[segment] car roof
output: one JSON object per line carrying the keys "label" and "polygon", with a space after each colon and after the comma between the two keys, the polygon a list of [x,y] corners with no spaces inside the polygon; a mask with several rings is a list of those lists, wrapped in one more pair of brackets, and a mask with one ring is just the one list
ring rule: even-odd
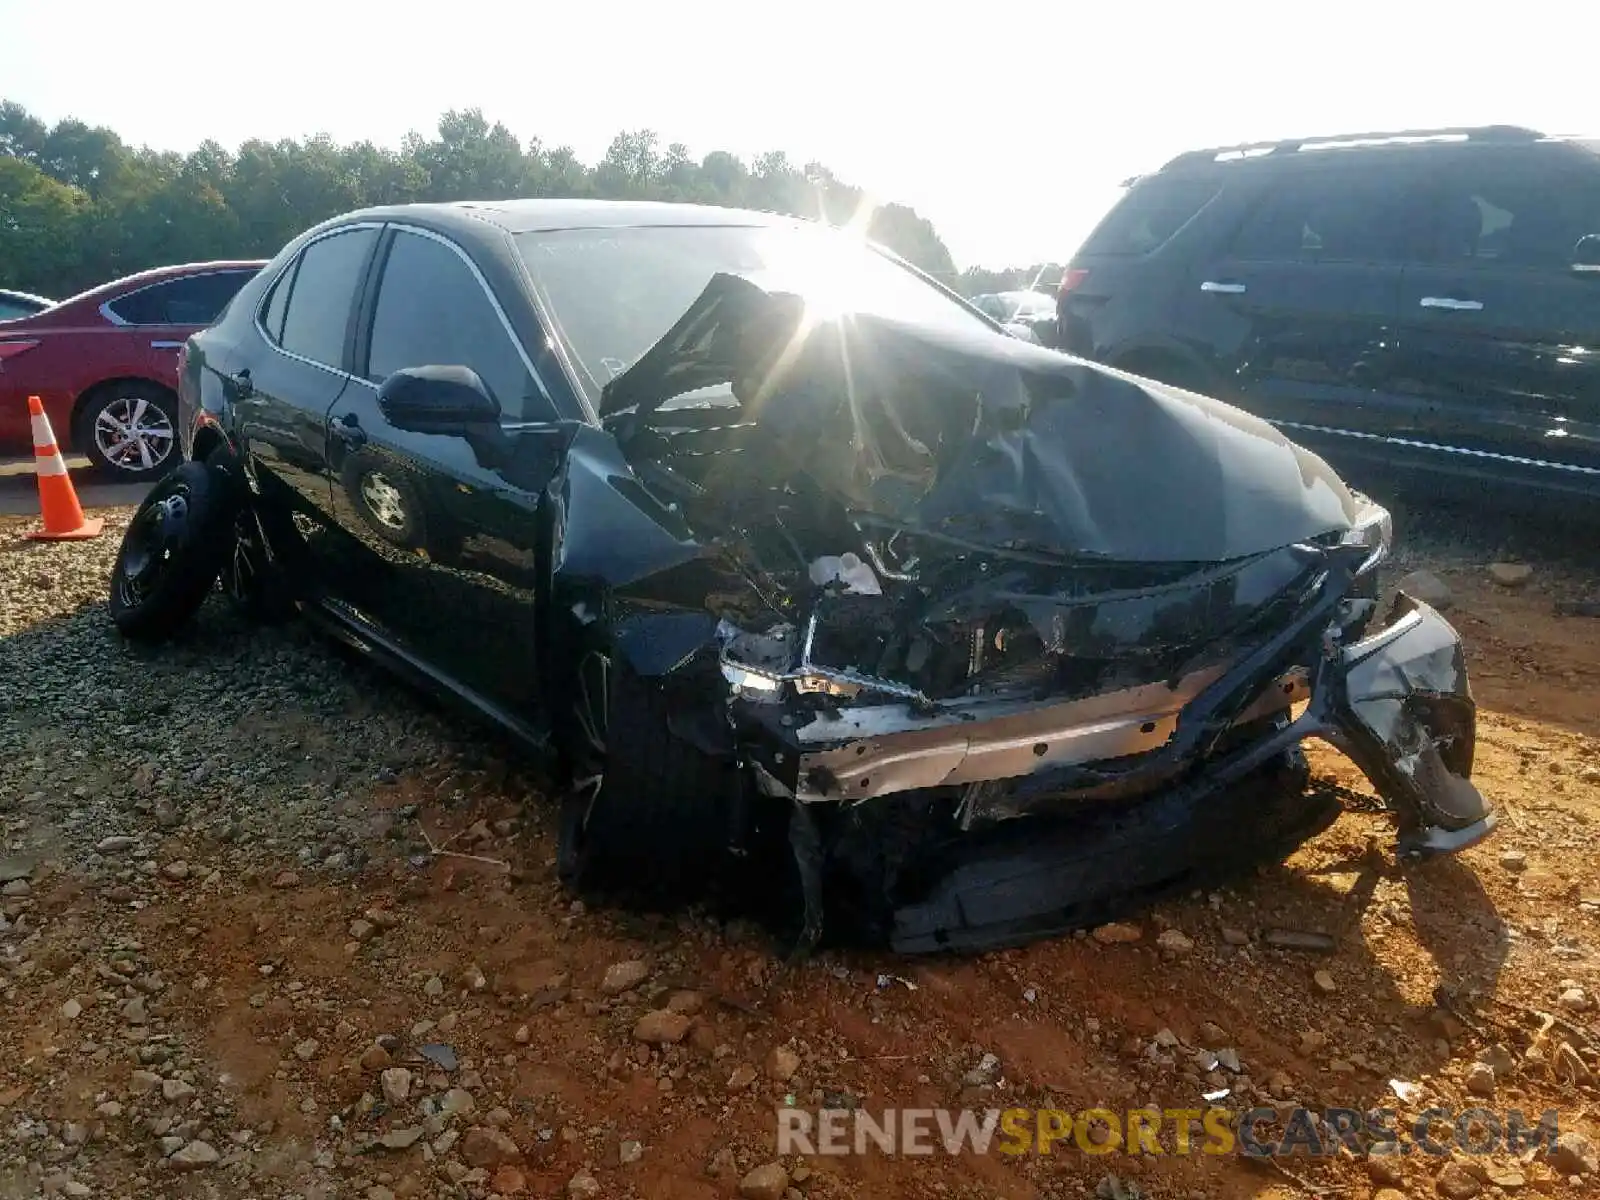
{"label": "car roof", "polygon": [[1594,142],[1579,135],[1555,135],[1520,126],[1492,125],[1401,130],[1389,132],[1345,133],[1196,149],[1178,154],[1153,173],[1123,181],[1127,188],[1158,175],[1225,170],[1271,171],[1303,165],[1402,154],[1433,153],[1544,145],[1572,147],[1593,153]]}
{"label": "car roof", "polygon": [[153,284],[177,278],[226,270],[259,270],[266,265],[266,260],[217,260],[164,266],[134,273],[99,285],[58,302],[61,307],[91,300],[102,302]]}
{"label": "car roof", "polygon": [[752,210],[673,202],[530,198],[499,200],[470,200],[375,207],[342,214],[337,221],[374,220],[410,220],[438,227],[464,229],[486,222],[511,233],[587,228],[700,225],[781,226],[801,223],[800,218]]}
{"label": "car roof", "polygon": [[56,301],[39,295],[14,289],[0,288],[0,296],[8,299],[47,306],[54,305]]}

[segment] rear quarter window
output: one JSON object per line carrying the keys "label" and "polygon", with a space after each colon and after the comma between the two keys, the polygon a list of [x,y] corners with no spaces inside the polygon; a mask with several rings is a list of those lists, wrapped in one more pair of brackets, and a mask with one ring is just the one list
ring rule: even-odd
{"label": "rear quarter window", "polygon": [[1165,244],[1218,194],[1221,183],[1207,180],[1155,177],[1137,183],[1098,225],[1079,251],[1085,254],[1129,257],[1147,254]]}

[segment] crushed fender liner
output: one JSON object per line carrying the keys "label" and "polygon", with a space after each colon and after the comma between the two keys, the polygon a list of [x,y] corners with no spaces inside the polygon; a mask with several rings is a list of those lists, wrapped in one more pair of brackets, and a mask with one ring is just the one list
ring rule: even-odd
{"label": "crushed fender liner", "polygon": [[575,445],[560,487],[606,521],[557,539],[556,585],[577,584],[607,612],[613,649],[669,695],[674,735],[742,766],[752,803],[785,816],[806,945],[841,918],[906,952],[1001,946],[1092,923],[1172,889],[1286,855],[1338,815],[1337,802],[1308,785],[1301,743],[1314,736],[1336,745],[1364,772],[1393,814],[1403,857],[1455,852],[1490,834],[1495,814],[1470,781],[1476,719],[1459,635],[1430,607],[1404,596],[1372,633],[1376,566],[1388,551],[1388,514],[1351,493],[1320,459],[1231,407],[1005,337],[852,315],[813,321],[795,299],[719,274],[667,335],[603,390],[601,413],[614,444]]}

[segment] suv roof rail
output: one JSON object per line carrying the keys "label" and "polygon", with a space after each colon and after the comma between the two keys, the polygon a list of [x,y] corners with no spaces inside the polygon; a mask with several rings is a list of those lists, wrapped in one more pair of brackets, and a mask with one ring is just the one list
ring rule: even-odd
{"label": "suv roof rail", "polygon": [[1249,143],[1184,152],[1169,160],[1160,170],[1198,163],[1296,153],[1307,148],[1331,148],[1356,144],[1365,145],[1444,139],[1508,143],[1533,143],[1545,137],[1541,132],[1528,128],[1510,125],[1489,125],[1341,134],[1319,137],[1290,138],[1274,142]]}

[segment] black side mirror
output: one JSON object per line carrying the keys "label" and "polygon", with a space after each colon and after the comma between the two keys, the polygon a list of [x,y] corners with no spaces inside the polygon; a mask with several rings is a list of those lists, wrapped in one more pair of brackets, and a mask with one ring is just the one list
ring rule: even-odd
{"label": "black side mirror", "polygon": [[453,435],[462,435],[487,425],[498,425],[501,414],[500,406],[478,374],[466,366],[430,366],[403,368],[384,380],[378,391],[377,402],[385,417],[395,428],[411,432]]}
{"label": "black side mirror", "polygon": [[1571,271],[1578,273],[1600,274],[1600,234],[1590,234],[1580,238],[1572,251]]}

